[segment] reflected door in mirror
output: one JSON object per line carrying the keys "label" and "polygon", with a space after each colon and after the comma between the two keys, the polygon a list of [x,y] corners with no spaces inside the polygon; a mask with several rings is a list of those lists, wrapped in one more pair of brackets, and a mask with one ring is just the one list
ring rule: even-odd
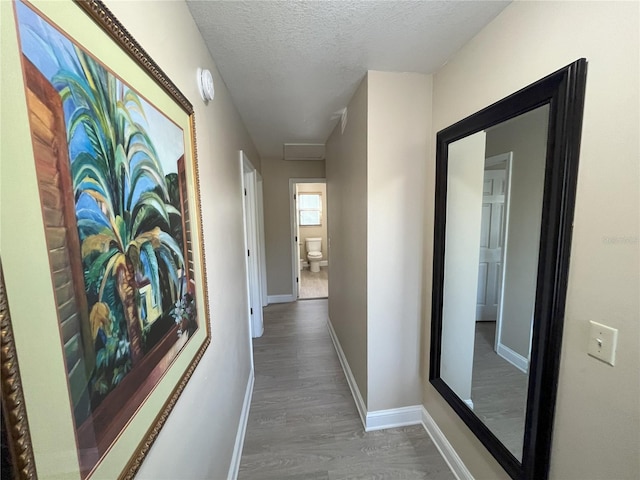
{"label": "reflected door in mirror", "polygon": [[512,478],[524,480],[547,480],[559,366],[581,127],[586,80],[586,59],[580,59],[437,133],[436,160],[432,306],[429,378],[432,385]]}
{"label": "reflected door in mirror", "polygon": [[447,214],[445,240],[444,283],[442,331],[441,377],[518,460],[522,460],[532,325],[536,291],[537,268],[546,156],[549,107],[546,105],[451,143],[448,147]]}

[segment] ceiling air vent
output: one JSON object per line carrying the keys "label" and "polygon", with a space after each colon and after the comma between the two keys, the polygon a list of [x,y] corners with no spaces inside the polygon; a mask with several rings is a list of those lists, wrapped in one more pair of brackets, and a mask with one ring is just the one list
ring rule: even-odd
{"label": "ceiling air vent", "polygon": [[323,160],[325,157],[325,144],[290,143],[284,143],[284,160]]}

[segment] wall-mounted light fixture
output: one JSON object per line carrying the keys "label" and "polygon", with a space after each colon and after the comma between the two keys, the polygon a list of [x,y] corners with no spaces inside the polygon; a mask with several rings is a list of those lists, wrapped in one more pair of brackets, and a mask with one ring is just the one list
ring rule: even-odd
{"label": "wall-mounted light fixture", "polygon": [[212,100],[213,100],[215,92],[214,87],[213,78],[210,70],[198,68],[197,71],[197,79],[199,91],[202,98],[205,103],[207,103]]}

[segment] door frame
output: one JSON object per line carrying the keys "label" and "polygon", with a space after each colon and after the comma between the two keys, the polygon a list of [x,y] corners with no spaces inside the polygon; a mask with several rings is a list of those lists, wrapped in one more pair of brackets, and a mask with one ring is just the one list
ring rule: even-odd
{"label": "door frame", "polygon": [[256,169],[256,191],[257,211],[258,233],[259,258],[260,272],[260,280],[262,296],[262,306],[265,307],[268,305],[268,298],[266,266],[266,247],[264,221],[263,182],[262,175]]}
{"label": "door frame", "polygon": [[507,266],[507,256],[509,229],[510,203],[512,172],[513,151],[486,158],[485,167],[501,163],[506,163],[505,174],[505,182],[504,215],[502,228],[504,233],[503,245],[501,259],[502,267],[500,283],[500,287],[494,344],[494,349],[497,354],[520,370],[527,374],[528,371],[529,359],[521,356],[508,347],[503,344],[501,340],[502,332],[504,295],[505,285],[505,278]]}
{"label": "door frame", "polygon": [[239,159],[240,167],[243,221],[245,256],[245,273],[247,289],[247,308],[251,337],[256,338],[261,336],[264,331],[262,312],[263,303],[262,282],[263,275],[262,271],[264,247],[261,243],[260,236],[260,226],[261,222],[259,218],[260,213],[257,183],[258,172],[243,151],[240,151]]}
{"label": "door frame", "polygon": [[[295,302],[299,297],[299,270],[300,272],[298,245],[298,224],[296,202],[295,196],[296,192],[296,184],[301,183],[321,183],[326,185],[326,178],[289,178],[289,185],[290,220],[290,237],[291,241],[290,243],[292,263],[292,297]],[[327,257],[329,257],[329,249],[327,244]],[[327,239],[329,235],[327,224]],[[328,198],[326,198],[327,203],[328,205]],[[327,212],[322,213],[326,215]]]}

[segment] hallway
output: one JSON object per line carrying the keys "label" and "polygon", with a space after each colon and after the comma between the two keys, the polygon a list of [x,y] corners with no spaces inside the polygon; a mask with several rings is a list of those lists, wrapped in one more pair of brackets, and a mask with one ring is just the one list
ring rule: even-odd
{"label": "hallway", "polygon": [[238,479],[344,479],[348,478],[405,479],[454,479],[453,475],[423,428],[415,426],[365,433],[330,337],[326,323],[327,315],[327,300],[309,300],[301,302],[270,305],[264,309],[265,334],[254,341],[255,384]]}

